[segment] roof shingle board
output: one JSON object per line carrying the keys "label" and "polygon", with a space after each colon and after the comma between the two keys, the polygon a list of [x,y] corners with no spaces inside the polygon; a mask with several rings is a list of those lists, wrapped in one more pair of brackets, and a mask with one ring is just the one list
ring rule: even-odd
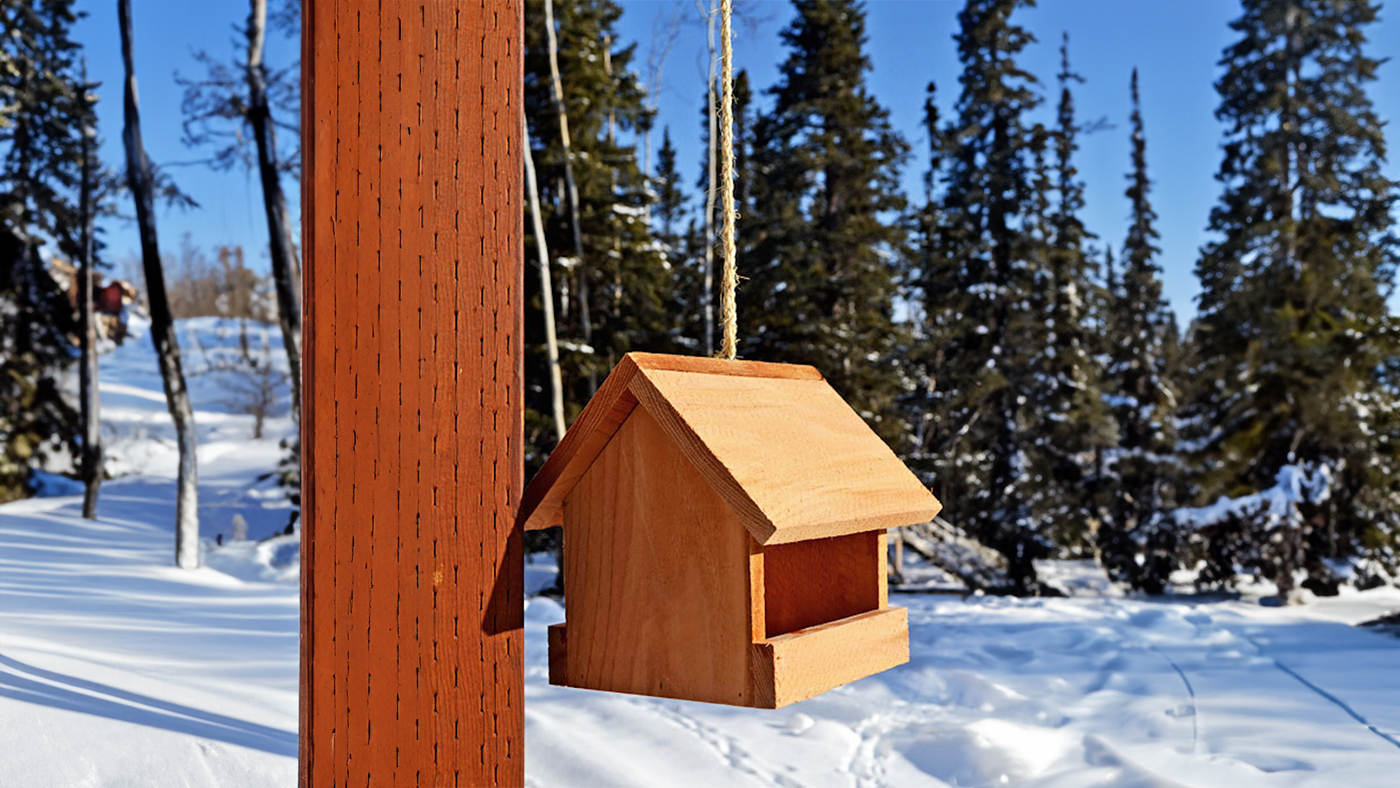
{"label": "roof shingle board", "polygon": [[777,544],[912,524],[932,519],[942,506],[882,441],[812,367],[629,353],[605,382],[525,492],[519,519],[530,529],[559,523],[559,508],[575,482],[637,403],[648,410],[762,544]]}

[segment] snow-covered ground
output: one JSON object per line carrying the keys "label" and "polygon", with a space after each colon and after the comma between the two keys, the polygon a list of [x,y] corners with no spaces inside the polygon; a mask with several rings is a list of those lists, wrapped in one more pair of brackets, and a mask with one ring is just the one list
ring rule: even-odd
{"label": "snow-covered ground", "polygon": [[[1400,610],[1400,589],[1384,588],[1282,609],[1259,604],[1272,588],[1247,587],[1239,598],[1123,598],[1083,564],[1046,564],[1051,580],[1075,597],[1025,600],[921,594],[896,595],[892,602],[910,607],[911,663],[779,711],[758,711],[549,687],[544,627],[564,617],[557,603],[534,597],[526,609],[526,772],[532,786],[1011,786],[1152,788],[1170,786],[1395,788],[1400,785],[1400,638],[1351,625]],[[76,497],[41,498],[0,506],[0,786],[293,786],[296,778],[297,580],[294,539],[213,545],[241,514],[254,541],[275,533],[287,523],[287,505],[270,479],[287,419],[273,421],[266,441],[251,441],[251,417],[230,412],[223,372],[192,379],[201,433],[201,514],[208,566],[192,573],[173,569],[174,448],[148,340],[142,337],[103,359],[103,401],[112,471],[130,474],[104,484],[99,521],[83,521]],[[213,321],[189,321],[180,328],[209,346],[229,341]],[[549,580],[547,564],[528,569],[532,588]]]}

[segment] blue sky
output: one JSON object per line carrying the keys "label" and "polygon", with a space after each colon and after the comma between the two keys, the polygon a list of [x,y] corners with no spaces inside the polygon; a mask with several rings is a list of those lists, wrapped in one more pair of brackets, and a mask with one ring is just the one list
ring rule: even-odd
{"label": "blue sky", "polygon": [[[1140,72],[1154,205],[1158,213],[1166,294],[1183,323],[1194,314],[1197,285],[1193,272],[1197,249],[1207,240],[1206,223],[1220,192],[1214,177],[1220,158],[1221,126],[1214,120],[1216,63],[1232,36],[1226,24],[1238,14],[1238,4],[1224,0],[1041,0],[1038,7],[1020,12],[1017,19],[1040,39],[1024,55],[1023,64],[1046,80],[1057,72],[1061,31],[1071,34],[1071,61],[1087,82],[1077,87],[1076,99],[1081,119],[1107,118],[1115,127],[1085,139],[1077,161],[1086,184],[1085,223],[1106,242],[1119,247],[1126,226],[1125,175],[1128,162],[1129,75],[1135,65]],[[956,98],[958,66],[952,38],[961,1],[876,0],[868,5],[870,88],[915,150],[903,177],[911,197],[920,194],[926,142],[919,129],[925,84],[936,80],[945,112]],[[137,66],[146,146],[154,162],[184,162],[199,156],[180,142],[180,90],[173,73],[198,74],[192,53],[201,49],[230,58],[235,52],[235,27],[246,18],[247,4],[233,0],[133,0]],[[644,67],[657,20],[684,8],[687,19],[664,66],[658,123],[670,126],[685,179],[692,184],[701,160],[699,116],[705,77],[705,31],[695,11],[695,0],[624,0],[620,38],[639,43],[635,66]],[[185,232],[198,244],[242,243],[254,263],[266,264],[266,231],[256,176],[250,172],[211,173],[201,167],[177,167],[170,171],[202,207],[191,211],[160,211],[161,248],[174,253]],[[79,2],[90,16],[78,26],[93,78],[104,81],[99,93],[105,158],[120,162],[121,72],[114,1]],[[784,53],[778,34],[792,16],[789,3],[767,0],[749,4],[757,24],[736,26],[736,65],[749,70],[756,89],[772,86]],[[1369,32],[1371,56],[1391,58],[1369,90],[1394,148],[1400,109],[1400,5],[1392,0]],[[135,229],[116,222],[108,228],[109,259],[118,260],[137,248]],[[295,43],[274,35],[269,41],[269,62],[281,66],[297,56]],[[1400,165],[1392,155],[1387,174],[1400,180]],[[1054,84],[1047,84],[1047,114],[1053,111]],[[298,200],[295,184],[289,184],[289,200]]]}

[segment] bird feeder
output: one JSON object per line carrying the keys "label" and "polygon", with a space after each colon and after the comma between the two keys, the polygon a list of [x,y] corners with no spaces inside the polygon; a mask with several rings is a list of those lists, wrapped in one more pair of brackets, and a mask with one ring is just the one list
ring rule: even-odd
{"label": "bird feeder", "polygon": [[563,525],[567,622],[549,628],[549,672],[551,684],[762,708],[781,707],[908,661],[907,610],[887,605],[886,529],[932,520],[942,505],[811,366],[631,353],[613,370],[523,494],[520,517],[527,530]]}

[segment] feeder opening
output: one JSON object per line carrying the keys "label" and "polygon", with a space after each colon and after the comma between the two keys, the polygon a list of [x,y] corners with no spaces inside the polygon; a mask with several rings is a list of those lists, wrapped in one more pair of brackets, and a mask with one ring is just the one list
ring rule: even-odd
{"label": "feeder opening", "polygon": [[769,546],[762,548],[766,634],[769,638],[878,609],[880,605],[880,574],[885,571],[879,550],[879,530],[842,536]]}

